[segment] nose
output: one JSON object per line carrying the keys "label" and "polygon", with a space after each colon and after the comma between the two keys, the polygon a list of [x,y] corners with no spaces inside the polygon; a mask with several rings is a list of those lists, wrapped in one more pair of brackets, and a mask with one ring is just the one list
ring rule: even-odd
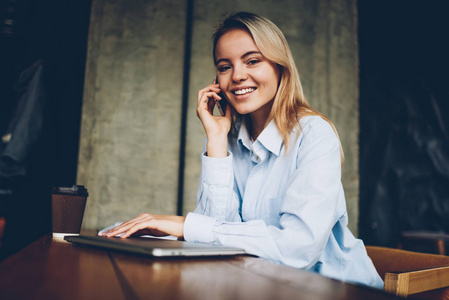
{"label": "nose", "polygon": [[232,80],[235,82],[240,82],[246,80],[248,77],[247,73],[244,67],[242,66],[234,66],[232,77]]}

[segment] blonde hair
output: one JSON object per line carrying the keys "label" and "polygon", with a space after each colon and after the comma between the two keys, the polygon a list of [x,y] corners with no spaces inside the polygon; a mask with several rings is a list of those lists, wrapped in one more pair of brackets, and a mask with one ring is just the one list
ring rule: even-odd
{"label": "blonde hair", "polygon": [[[267,123],[273,119],[283,139],[285,147],[289,144],[290,134],[294,128],[300,128],[299,122],[302,117],[314,115],[319,116],[325,120],[331,125],[339,140],[340,140],[337,130],[331,121],[321,113],[312,108],[305,98],[297,69],[287,41],[279,28],[274,23],[267,19],[251,13],[245,12],[239,12],[229,16],[219,24],[213,36],[213,51],[214,61],[216,61],[215,54],[216,46],[218,41],[221,36],[230,31],[237,29],[242,29],[250,33],[255,43],[265,58],[279,66],[280,72],[280,80],[278,88]],[[343,166],[344,158],[344,154],[340,141],[340,149],[341,163]]]}

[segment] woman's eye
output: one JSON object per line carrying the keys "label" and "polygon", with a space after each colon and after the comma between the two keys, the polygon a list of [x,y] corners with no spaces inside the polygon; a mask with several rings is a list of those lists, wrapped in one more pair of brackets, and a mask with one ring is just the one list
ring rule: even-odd
{"label": "woman's eye", "polygon": [[252,59],[247,62],[249,63],[247,64],[252,65],[256,64],[260,61],[256,59]]}
{"label": "woman's eye", "polygon": [[230,70],[230,66],[224,65],[225,66],[220,66],[217,68],[219,72],[224,72],[228,70],[229,68]]}

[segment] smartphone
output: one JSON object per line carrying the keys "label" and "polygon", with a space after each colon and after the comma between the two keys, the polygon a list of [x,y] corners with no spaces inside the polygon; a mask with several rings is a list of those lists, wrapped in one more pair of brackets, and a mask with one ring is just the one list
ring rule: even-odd
{"label": "smartphone", "polygon": [[[228,104],[226,99],[223,94],[221,92],[217,94],[221,97],[221,100],[215,100],[215,104],[216,104],[219,111],[221,115],[221,116],[225,116],[227,104]],[[218,84],[218,76],[216,76],[215,83]]]}

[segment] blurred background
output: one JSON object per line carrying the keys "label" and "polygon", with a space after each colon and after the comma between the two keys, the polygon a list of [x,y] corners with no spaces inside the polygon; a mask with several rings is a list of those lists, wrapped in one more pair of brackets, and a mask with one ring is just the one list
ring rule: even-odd
{"label": "blurred background", "polygon": [[0,159],[0,256],[5,257],[51,230],[50,189],[54,186],[85,185],[90,194],[83,224],[84,228],[97,229],[131,218],[142,212],[184,214],[194,209],[204,135],[202,127],[195,114],[197,90],[212,82],[215,74],[211,53],[211,33],[218,20],[231,12],[245,10],[268,17],[280,27],[290,44],[310,103],[329,117],[339,130],[346,156],[343,178],[351,230],[369,245],[397,246],[403,231],[421,230],[439,233],[449,232],[449,160],[447,58],[448,48],[445,38],[449,21],[444,17],[441,2],[339,0],[295,1],[106,0],[72,1],[0,0],[0,133],[2,137]]}

